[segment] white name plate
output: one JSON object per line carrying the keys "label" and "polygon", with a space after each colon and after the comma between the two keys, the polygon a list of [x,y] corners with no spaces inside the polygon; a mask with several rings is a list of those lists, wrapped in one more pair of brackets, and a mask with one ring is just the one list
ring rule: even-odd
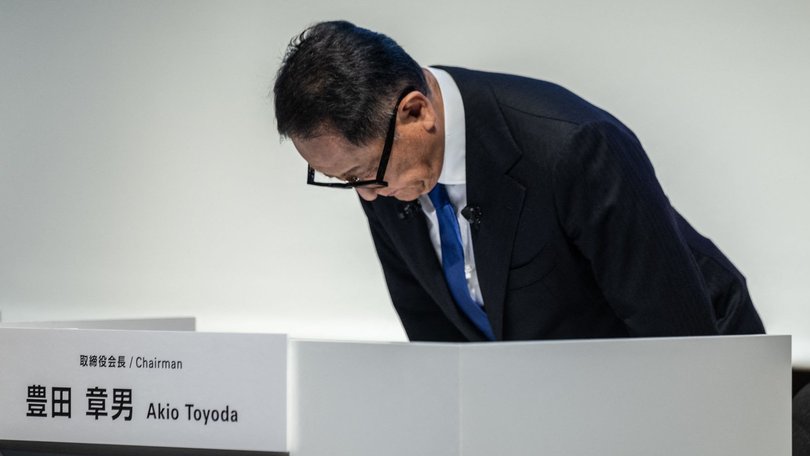
{"label": "white name plate", "polygon": [[248,451],[275,453],[286,453],[286,417],[287,339],[285,335],[175,332],[44,329],[0,329],[0,441],[57,442],[71,444],[109,445]]}

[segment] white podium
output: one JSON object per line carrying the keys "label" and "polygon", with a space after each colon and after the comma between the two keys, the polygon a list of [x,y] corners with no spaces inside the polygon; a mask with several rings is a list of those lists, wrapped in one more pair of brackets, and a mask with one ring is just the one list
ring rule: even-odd
{"label": "white podium", "polygon": [[293,456],[378,456],[492,456],[561,455],[568,456],[726,456],[790,456],[791,446],[791,417],[790,336],[747,336],[668,339],[640,339],[451,345],[433,344],[373,344],[290,341],[289,448]]}

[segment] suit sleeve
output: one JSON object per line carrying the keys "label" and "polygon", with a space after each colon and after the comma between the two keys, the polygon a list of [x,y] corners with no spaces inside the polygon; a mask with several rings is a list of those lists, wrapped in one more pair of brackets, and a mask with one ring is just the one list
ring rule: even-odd
{"label": "suit sleeve", "polygon": [[712,335],[718,333],[710,298],[699,268],[683,235],[680,231],[675,213],[656,179],[652,165],[634,135],[620,124],[604,121],[580,126],[569,138],[568,146],[559,154],[553,170],[554,197],[558,215],[567,235],[586,258],[606,299],[633,336],[669,336]]}
{"label": "suit sleeve", "polygon": [[413,275],[400,255],[377,217],[372,203],[360,200],[367,216],[371,233],[392,301],[410,341],[458,342],[467,340],[464,336],[447,318],[435,302]]}

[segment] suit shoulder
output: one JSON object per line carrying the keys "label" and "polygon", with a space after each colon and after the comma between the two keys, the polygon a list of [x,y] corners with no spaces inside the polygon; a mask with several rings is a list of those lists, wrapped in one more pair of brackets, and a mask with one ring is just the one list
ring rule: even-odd
{"label": "suit shoulder", "polygon": [[596,122],[617,121],[610,114],[594,105],[563,86],[547,81],[522,76],[449,67],[440,67],[449,72],[458,85],[462,95],[475,96],[485,90],[489,91],[506,116],[522,114],[539,118],[552,122],[569,123],[573,126]]}

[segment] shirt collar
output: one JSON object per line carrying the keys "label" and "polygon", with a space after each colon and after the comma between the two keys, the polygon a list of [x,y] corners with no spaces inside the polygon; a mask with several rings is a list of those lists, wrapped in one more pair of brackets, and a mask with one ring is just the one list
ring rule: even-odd
{"label": "shirt collar", "polygon": [[428,71],[435,77],[440,88],[444,111],[444,125],[445,139],[444,156],[442,170],[438,182],[447,185],[466,184],[466,146],[464,106],[460,92],[452,77],[444,70],[428,67]]}

